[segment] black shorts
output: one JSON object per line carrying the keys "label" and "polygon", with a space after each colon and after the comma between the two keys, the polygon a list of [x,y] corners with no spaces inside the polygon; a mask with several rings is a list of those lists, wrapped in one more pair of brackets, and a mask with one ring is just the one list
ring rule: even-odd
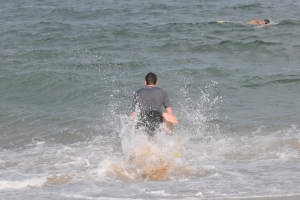
{"label": "black shorts", "polygon": [[137,127],[138,129],[140,128],[148,133],[148,135],[153,135],[156,129],[160,127],[158,126],[163,122],[163,118],[161,113],[157,111],[144,111],[139,114],[138,119]]}

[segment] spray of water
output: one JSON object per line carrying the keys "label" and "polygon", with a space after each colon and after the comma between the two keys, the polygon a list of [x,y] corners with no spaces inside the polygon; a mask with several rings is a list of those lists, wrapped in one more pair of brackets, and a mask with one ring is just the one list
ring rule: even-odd
{"label": "spray of water", "polygon": [[[157,133],[155,137],[150,139],[141,132],[135,129],[136,119],[131,117],[124,112],[120,114],[116,112],[127,100],[132,98],[132,94],[128,93],[129,89],[122,91],[115,91],[112,96],[110,107],[112,115],[110,118],[113,122],[112,128],[120,141],[120,155],[102,163],[102,172],[109,176],[117,179],[146,180],[163,180],[209,176],[213,174],[218,174],[218,170],[214,166],[209,164],[226,160],[229,161],[239,161],[244,160],[278,158],[287,155],[294,155],[299,156],[299,138],[283,136],[285,130],[279,131],[274,137],[270,134],[273,130],[258,127],[257,131],[243,130],[236,133],[223,131],[220,124],[224,123],[223,119],[219,119],[218,113],[223,104],[224,98],[218,94],[218,83],[214,81],[201,84],[197,87],[195,81],[200,79],[191,74],[177,74],[181,84],[172,95],[176,101],[173,101],[175,115],[178,117],[180,123],[175,125],[175,130],[173,135],[169,135],[162,129]],[[296,134],[298,129],[296,128],[292,135]],[[266,133],[269,137],[264,137]]]}
{"label": "spray of water", "polygon": [[[117,129],[121,142],[123,155],[119,158],[106,162],[105,167],[108,169],[106,174],[118,178],[124,179],[147,180],[166,180],[195,175],[197,170],[193,163],[195,157],[199,157],[199,142],[204,139],[205,141],[215,139],[220,132],[219,125],[213,121],[218,118],[216,109],[222,100],[222,97],[216,96],[214,87],[218,84],[214,82],[197,91],[190,91],[186,83],[179,91],[181,98],[176,107],[176,114],[180,120],[180,124],[176,125],[174,133],[171,135],[167,133],[166,129],[163,125],[154,138],[150,138],[141,131],[135,129],[136,119],[127,115],[118,115],[113,112],[113,115],[118,117],[115,129]],[[111,103],[113,111],[120,104],[116,100],[115,103]],[[201,145],[210,145],[213,143],[209,142]],[[205,152],[201,155],[208,154],[212,152]]]}

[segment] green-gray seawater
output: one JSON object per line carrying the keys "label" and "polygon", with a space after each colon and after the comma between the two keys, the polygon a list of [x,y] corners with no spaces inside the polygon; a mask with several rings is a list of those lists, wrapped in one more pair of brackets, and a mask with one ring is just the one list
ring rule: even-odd
{"label": "green-gray seawater", "polygon": [[[300,194],[300,129],[299,125],[300,95],[300,71],[299,67],[300,37],[300,3],[294,0],[280,1],[206,1],[123,1],[106,0],[68,1],[11,0],[0,4],[0,138],[0,199],[203,199],[255,198],[272,199],[297,199]],[[133,138],[131,112],[131,103],[134,92],[143,86],[145,75],[150,71],[158,74],[159,86],[169,93],[175,114],[179,120],[173,136],[158,135],[157,148],[169,156],[178,151],[180,156],[171,157],[174,166],[171,170],[169,180],[159,181],[148,180],[134,167],[128,166],[124,158],[128,149],[136,149],[141,143]],[[251,19],[269,19],[271,23],[265,26],[248,25]],[[128,175],[118,176],[118,169]]]}

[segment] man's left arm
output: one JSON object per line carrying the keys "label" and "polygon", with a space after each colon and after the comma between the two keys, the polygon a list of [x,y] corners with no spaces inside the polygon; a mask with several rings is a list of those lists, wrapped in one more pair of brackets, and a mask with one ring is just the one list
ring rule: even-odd
{"label": "man's left arm", "polygon": [[132,111],[131,116],[136,116],[136,112],[134,111]]}
{"label": "man's left arm", "polygon": [[135,93],[133,98],[132,105],[132,109],[131,116],[136,116],[137,112],[136,114],[137,100],[137,93]]}

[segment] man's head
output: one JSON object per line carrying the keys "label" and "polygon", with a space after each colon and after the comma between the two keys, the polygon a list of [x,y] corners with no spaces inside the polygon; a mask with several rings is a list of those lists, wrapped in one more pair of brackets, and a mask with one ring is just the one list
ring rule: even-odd
{"label": "man's head", "polygon": [[265,24],[269,24],[270,22],[270,20],[266,19],[264,20]]}
{"label": "man's head", "polygon": [[157,83],[157,76],[153,73],[151,72],[147,74],[145,78],[146,85],[156,85]]}

